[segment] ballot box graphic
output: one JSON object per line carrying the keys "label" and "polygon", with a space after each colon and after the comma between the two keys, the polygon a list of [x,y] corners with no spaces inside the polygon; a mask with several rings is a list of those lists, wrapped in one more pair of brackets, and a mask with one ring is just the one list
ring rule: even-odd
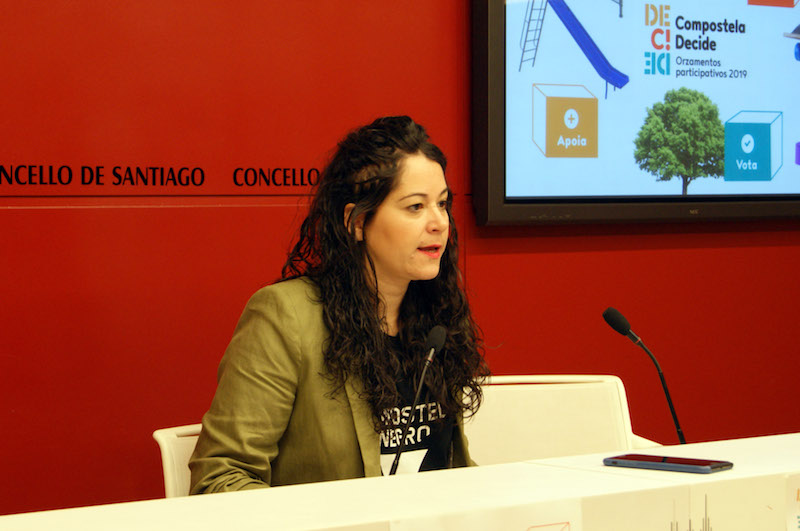
{"label": "ballot box graphic", "polygon": [[579,85],[565,85],[533,84],[533,141],[546,157],[596,158],[598,154],[598,99],[584,87]]}
{"label": "ballot box graphic", "polygon": [[774,111],[741,111],[725,123],[725,181],[770,181],[782,166],[782,131],[783,113]]}

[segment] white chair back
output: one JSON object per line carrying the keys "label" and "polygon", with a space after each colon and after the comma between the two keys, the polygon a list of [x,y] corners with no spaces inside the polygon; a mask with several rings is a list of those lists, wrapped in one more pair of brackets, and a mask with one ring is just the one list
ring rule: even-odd
{"label": "white chair back", "polygon": [[[635,435],[632,431],[624,385],[618,377],[609,375],[522,375],[518,376],[494,376],[483,386],[484,400],[477,414],[465,422],[464,429],[468,439],[471,457],[480,465],[514,462],[542,458],[590,453],[623,451],[660,446],[656,442]],[[201,428],[201,423],[156,430],[152,435],[160,447],[161,453],[166,497],[187,496],[190,488],[190,473],[188,462],[195,447]]]}
{"label": "white chair back", "polygon": [[188,496],[190,488],[190,471],[188,467],[188,461],[195,448],[201,428],[201,424],[188,425],[156,430],[152,435],[159,445],[161,453],[166,497]]}
{"label": "white chair back", "polygon": [[465,422],[464,428],[468,439],[471,457],[479,464],[496,464],[551,457],[603,452],[614,452],[657,446],[657,443],[635,435],[632,431],[627,400],[623,383],[618,377],[607,375],[528,375],[524,376],[494,376],[483,387],[484,401],[476,415]]}

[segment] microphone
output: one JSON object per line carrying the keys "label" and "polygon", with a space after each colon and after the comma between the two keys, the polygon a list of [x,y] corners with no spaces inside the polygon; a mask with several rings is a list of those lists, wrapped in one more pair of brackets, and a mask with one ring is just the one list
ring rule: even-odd
{"label": "microphone", "polygon": [[603,317],[609,326],[622,335],[627,337],[646,352],[654,364],[658,373],[681,445],[686,443],[683,432],[680,426],[662,369],[655,357],[642,341],[640,337],[633,332],[627,319],[616,309],[609,307],[603,313]]}
{"label": "microphone", "polygon": [[436,325],[431,330],[426,338],[425,349],[428,352],[425,360],[425,364],[417,387],[415,396],[408,419],[406,421],[396,455],[394,459],[390,470],[389,475],[393,475],[396,473],[400,457],[405,447],[405,443],[408,431],[416,410],[421,393],[428,367],[432,364],[436,352],[441,350],[444,345],[446,337],[446,329],[440,325]]}

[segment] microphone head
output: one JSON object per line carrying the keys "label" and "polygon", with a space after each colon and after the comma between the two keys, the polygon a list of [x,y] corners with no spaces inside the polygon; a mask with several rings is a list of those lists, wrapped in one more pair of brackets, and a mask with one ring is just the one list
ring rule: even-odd
{"label": "microphone head", "polygon": [[617,310],[609,306],[603,313],[604,320],[616,331],[622,335],[627,336],[631,332],[631,327],[627,319]]}
{"label": "microphone head", "polygon": [[441,325],[436,325],[431,330],[427,336],[425,346],[425,351],[427,354],[432,348],[436,352],[440,351],[444,345],[446,337],[446,329]]}

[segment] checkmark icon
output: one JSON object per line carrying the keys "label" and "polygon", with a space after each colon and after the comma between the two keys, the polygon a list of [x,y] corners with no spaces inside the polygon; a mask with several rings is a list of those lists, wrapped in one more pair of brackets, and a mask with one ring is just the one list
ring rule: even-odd
{"label": "checkmark icon", "polygon": [[754,137],[750,134],[744,134],[741,139],[741,145],[742,151],[746,154],[750,154],[754,150],[755,144]]}

